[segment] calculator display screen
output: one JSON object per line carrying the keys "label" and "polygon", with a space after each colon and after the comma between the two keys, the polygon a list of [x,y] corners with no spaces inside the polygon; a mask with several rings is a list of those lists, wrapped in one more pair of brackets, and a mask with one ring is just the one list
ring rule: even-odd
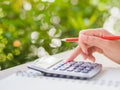
{"label": "calculator display screen", "polygon": [[62,60],[61,59],[57,59],[57,58],[50,56],[52,57],[44,57],[37,60],[36,61],[34,64],[38,67],[40,67],[44,69],[48,69],[50,67],[54,65],[58,62]]}

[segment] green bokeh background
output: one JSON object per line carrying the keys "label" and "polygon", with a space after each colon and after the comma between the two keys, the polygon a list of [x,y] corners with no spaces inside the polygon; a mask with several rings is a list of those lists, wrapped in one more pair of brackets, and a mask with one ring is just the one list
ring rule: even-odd
{"label": "green bokeh background", "polygon": [[[42,47],[47,54],[51,55],[71,49],[72,49],[78,44],[74,43],[70,43],[60,42],[62,44],[52,48],[51,44],[50,46],[51,40],[55,39],[60,40],[61,38],[70,37],[77,37],[80,30],[91,28],[97,28],[102,27],[105,20],[109,15],[109,14],[108,10],[112,7],[116,5],[117,6],[116,2],[119,0],[112,0],[115,1],[109,0],[0,0],[0,66],[2,70],[8,68],[28,62],[42,56],[42,55],[37,56],[39,55],[36,53],[32,53],[40,47]],[[36,31],[38,35],[32,43],[32,41],[31,34]],[[12,45],[14,44],[16,40],[21,44],[17,46]],[[54,29],[56,31],[52,34],[54,35],[49,35],[48,33]]]}

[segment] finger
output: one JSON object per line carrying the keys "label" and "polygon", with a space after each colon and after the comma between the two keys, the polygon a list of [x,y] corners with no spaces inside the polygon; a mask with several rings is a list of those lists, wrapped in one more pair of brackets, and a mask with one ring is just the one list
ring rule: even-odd
{"label": "finger", "polygon": [[89,59],[94,62],[95,62],[95,57],[93,55],[94,52],[96,51],[94,47],[90,47],[88,50],[89,55],[88,53],[88,59]]}
{"label": "finger", "polygon": [[96,59],[95,58],[92,54],[94,53],[92,53],[88,55],[88,59],[94,62],[95,62]]}
{"label": "finger", "polygon": [[79,36],[79,46],[80,46],[82,51],[86,54],[88,54],[87,50],[87,46],[83,41],[81,36]]}
{"label": "finger", "polygon": [[82,41],[86,44],[90,45],[91,46],[95,46],[101,49],[102,48],[103,50],[106,44],[106,42],[107,42],[109,41],[95,36],[93,36],[81,35],[82,39]]}
{"label": "finger", "polygon": [[89,56],[84,53],[84,52],[81,52],[82,57],[83,55],[83,57],[85,61],[88,57]]}
{"label": "finger", "polygon": [[88,53],[87,48],[88,50],[88,45],[85,44],[82,39],[81,35],[79,35],[79,45],[81,48],[81,49],[84,53],[85,54],[87,55]]}
{"label": "finger", "polygon": [[71,55],[67,60],[69,62],[74,60],[81,52],[81,48],[78,46],[77,46]]}

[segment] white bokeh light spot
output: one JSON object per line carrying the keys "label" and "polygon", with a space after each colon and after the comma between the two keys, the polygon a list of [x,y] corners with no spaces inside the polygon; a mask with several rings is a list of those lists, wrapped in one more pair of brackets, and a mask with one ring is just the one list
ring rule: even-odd
{"label": "white bokeh light spot", "polygon": [[30,3],[28,2],[24,2],[23,7],[24,9],[28,11],[32,9],[32,7]]}
{"label": "white bokeh light spot", "polygon": [[51,47],[56,48],[61,46],[61,40],[59,39],[52,39],[50,45]]}

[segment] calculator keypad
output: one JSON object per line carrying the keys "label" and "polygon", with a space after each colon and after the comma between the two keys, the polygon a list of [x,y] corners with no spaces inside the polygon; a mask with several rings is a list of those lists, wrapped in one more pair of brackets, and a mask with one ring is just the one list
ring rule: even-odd
{"label": "calculator keypad", "polygon": [[97,66],[97,63],[84,62],[80,61],[82,62],[70,62],[65,64],[63,63],[58,65],[53,68],[53,70],[65,71],[70,72],[77,72],[88,73],[89,72]]}
{"label": "calculator keypad", "polygon": [[56,77],[64,78],[79,79],[89,79],[96,75],[101,71],[102,67],[102,65],[97,63],[86,62],[82,61],[74,61],[66,63],[64,63],[63,61],[49,68],[50,72],[50,75],[44,74],[45,76]]}
{"label": "calculator keypad", "polygon": [[29,68],[39,71],[45,76],[55,77],[64,78],[79,79],[89,79],[93,77],[98,74],[101,70],[102,69],[102,65],[101,64],[88,62],[82,61],[73,61],[66,63],[65,62],[61,60],[62,61],[60,61],[57,63],[53,64],[49,67],[47,69],[42,67],[39,67],[38,63],[37,66],[33,66],[29,67]]}

